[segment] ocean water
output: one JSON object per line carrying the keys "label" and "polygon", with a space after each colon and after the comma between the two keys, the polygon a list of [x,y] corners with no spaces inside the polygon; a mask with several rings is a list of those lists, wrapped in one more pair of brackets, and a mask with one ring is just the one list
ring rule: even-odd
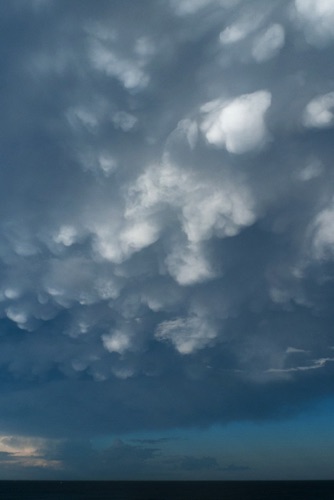
{"label": "ocean water", "polygon": [[253,481],[239,482],[221,481],[217,482],[203,481],[139,481],[126,482],[122,481],[27,481],[0,481],[0,500],[7,500],[282,500],[286,499],[301,500],[334,500],[334,481]]}

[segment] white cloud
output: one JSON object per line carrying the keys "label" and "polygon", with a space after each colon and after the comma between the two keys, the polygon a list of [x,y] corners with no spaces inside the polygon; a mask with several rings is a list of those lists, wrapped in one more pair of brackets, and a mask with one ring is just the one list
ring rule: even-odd
{"label": "white cloud", "polygon": [[[269,135],[265,122],[265,114],[271,104],[271,95],[269,91],[262,90],[249,94],[242,95],[229,102],[224,101],[218,102],[215,108],[205,114],[201,126],[202,131],[208,143],[218,147],[225,147],[230,153],[241,154],[256,150],[264,146],[268,139]],[[204,112],[208,109],[206,104],[202,109]]]}
{"label": "white cloud", "polygon": [[286,351],[287,354],[295,354],[297,353],[302,354],[306,354],[310,352],[305,350],[293,347],[291,347],[291,346],[287,348]]}
{"label": "white cloud", "polygon": [[89,128],[94,131],[96,131],[100,120],[100,114],[97,109],[93,110],[85,107],[78,107],[74,108],[70,108],[67,112],[67,117],[70,123],[73,127],[77,127],[79,125]]}
{"label": "white cloud", "polygon": [[120,292],[120,286],[117,281],[114,277],[110,278],[111,277],[102,277],[97,279],[94,286],[99,296],[102,300],[115,299],[119,296]]}
{"label": "white cloud", "polygon": [[112,120],[114,124],[117,128],[121,128],[124,132],[127,132],[131,130],[135,126],[137,122],[137,118],[133,115],[124,111],[118,111],[113,114],[112,119]]}
{"label": "white cloud", "polygon": [[6,288],[3,293],[6,298],[12,300],[18,299],[21,295],[22,292],[19,289],[15,288]]}
{"label": "white cloud", "polygon": [[303,123],[306,127],[311,128],[327,128],[333,126],[334,120],[334,91],[326,94],[318,96],[311,100],[306,107],[304,112],[303,119]]}
{"label": "white cloud", "polygon": [[279,24],[273,24],[263,33],[261,34],[254,40],[252,50],[252,54],[255,60],[260,63],[265,62],[271,59],[276,56],[284,45],[285,39],[285,31],[283,27]]}
{"label": "white cloud", "polygon": [[113,373],[117,378],[125,380],[133,376],[135,372],[134,371],[134,370],[128,367],[113,367],[112,370]]}
{"label": "white cloud", "polygon": [[93,237],[92,245],[96,258],[104,259],[116,263],[122,262],[124,259],[124,254],[121,248],[119,238],[122,222],[122,217],[119,210],[115,210],[115,212],[105,213],[99,218],[95,215],[87,224]]}
{"label": "white cloud", "polygon": [[135,219],[135,215],[133,218],[128,218],[128,222],[119,220],[116,224],[108,224],[108,222],[95,224],[93,228],[94,240],[93,246],[96,253],[101,258],[117,264],[125,261],[130,258],[133,254],[147,247],[156,242],[159,236],[160,227],[156,222],[148,217]]}
{"label": "white cloud", "polygon": [[20,309],[17,307],[10,307],[6,309],[7,317],[18,325],[19,327],[24,328],[26,321],[27,323],[28,317],[25,311]]}
{"label": "white cloud", "polygon": [[117,161],[108,153],[101,153],[98,158],[97,162],[99,169],[101,169],[103,173],[107,176],[111,175],[118,167]]}
{"label": "white cloud", "polygon": [[300,172],[298,172],[298,177],[301,181],[306,182],[307,182],[318,177],[323,173],[324,169],[322,162],[319,159],[315,158],[311,158],[307,164],[302,168]]}
{"label": "white cloud", "polygon": [[195,147],[198,137],[198,127],[196,122],[192,120],[188,119],[184,119],[179,122],[175,132],[177,136],[178,135],[182,137],[184,135],[189,145],[192,149]]}
{"label": "white cloud", "polygon": [[149,81],[149,77],[144,68],[144,60],[137,58],[139,57],[128,59],[117,55],[112,49],[105,46],[96,40],[92,43],[91,54],[91,60],[93,65],[97,70],[105,73],[110,76],[118,79],[124,86],[127,90],[139,90],[147,86]]}
{"label": "white cloud", "polygon": [[248,43],[255,33],[265,24],[266,20],[270,14],[272,7],[269,2],[266,2],[261,9],[256,9],[252,4],[246,5],[244,9],[240,9],[237,20],[230,24],[220,33],[219,38],[220,42],[226,50],[231,49],[233,45],[237,44],[239,50],[243,44],[239,43],[245,41]]}
{"label": "white cloud", "polygon": [[221,45],[227,46],[235,44],[244,40],[257,29],[262,20],[262,15],[258,12],[252,12],[252,15],[248,15],[242,16],[239,20],[232,24],[228,26],[220,33],[219,38]]}
{"label": "white cloud", "polygon": [[166,262],[168,271],[180,285],[188,285],[207,280],[213,277],[215,273],[205,255],[205,250],[202,243],[211,238],[214,234],[221,238],[234,236],[240,232],[242,228],[251,225],[256,219],[256,208],[251,195],[245,185],[222,179],[215,181],[191,171],[187,171],[170,163],[167,158],[161,165],[148,168],[139,178],[130,191],[126,217],[129,221],[134,220],[134,227],[122,233],[120,237],[124,248],[136,250],[155,241],[158,236],[158,229],[152,221],[153,216],[160,219],[160,225],[165,221],[169,227],[171,216],[174,221],[173,230],[174,236],[167,248]]}
{"label": "white cloud", "polygon": [[203,187],[198,186],[197,190],[194,189],[194,194],[187,200],[183,207],[183,227],[189,241],[195,243],[208,239],[214,234],[223,237],[236,236],[242,227],[250,225],[254,222],[255,218],[254,207],[253,201],[248,191],[241,185],[231,185],[227,182],[220,187],[209,185],[207,190]]}
{"label": "white cloud", "polygon": [[178,318],[174,320],[162,322],[158,327],[155,335],[158,340],[169,340],[180,354],[190,354],[209,345],[217,336],[217,332],[207,319],[196,316],[192,316],[185,318]]}
{"label": "white cloud", "polygon": [[180,285],[185,286],[191,285],[209,280],[215,276],[215,274],[208,260],[205,256],[200,246],[195,244],[188,244],[184,245],[175,245],[168,255],[166,259],[167,268],[170,274]]}
{"label": "white cloud", "polygon": [[312,44],[320,47],[334,41],[334,4],[332,0],[295,0],[295,7],[297,15],[297,21],[303,30],[308,41]]}
{"label": "white cloud", "polygon": [[216,234],[221,237],[232,236],[238,233],[241,227],[251,225],[255,219],[255,207],[251,194],[245,185],[223,178],[214,180],[183,169],[171,164],[168,160],[158,166],[150,168],[139,178],[133,190],[131,202],[126,213],[129,218],[139,214],[144,214],[148,216],[155,211],[159,212],[167,208],[171,210],[180,212],[182,228],[189,242],[196,243],[207,239]]}
{"label": "white cloud", "polygon": [[158,240],[159,234],[159,226],[153,222],[147,220],[139,221],[135,221],[123,230],[120,235],[120,242],[125,256],[127,256],[134,251],[138,251],[148,246]]}
{"label": "white cloud", "polygon": [[54,241],[57,243],[63,244],[65,246],[69,246],[73,245],[76,241],[77,237],[77,232],[75,227],[68,225],[64,225],[60,227],[59,231],[54,237]]}
{"label": "white cloud", "polygon": [[1,461],[2,464],[8,472],[8,467],[12,467],[16,472],[20,467],[27,468],[63,469],[61,460],[50,459],[46,455],[46,451],[48,446],[52,447],[52,442],[45,439],[12,435],[0,435],[0,452],[6,456]]}
{"label": "white cloud", "polygon": [[325,367],[328,362],[333,362],[334,358],[320,358],[318,359],[312,360],[312,364],[308,365],[303,365],[294,367],[286,368],[272,368],[268,370],[266,370],[270,373],[290,373],[307,371],[312,370],[317,370]]}
{"label": "white cloud", "polygon": [[327,208],[321,211],[316,217],[314,221],[311,225],[312,229],[312,251],[314,255],[317,259],[321,259],[334,258],[334,205],[330,204]]}
{"label": "white cloud", "polygon": [[231,25],[226,28],[221,32],[219,37],[220,41],[223,45],[228,45],[236,43],[242,40],[248,36],[248,34],[252,32],[252,27],[247,24],[237,23],[232,25]]}
{"label": "white cloud", "polygon": [[102,339],[104,347],[110,352],[114,352],[120,354],[124,354],[131,346],[131,340],[128,334],[120,330],[117,330],[111,333],[103,335]]}

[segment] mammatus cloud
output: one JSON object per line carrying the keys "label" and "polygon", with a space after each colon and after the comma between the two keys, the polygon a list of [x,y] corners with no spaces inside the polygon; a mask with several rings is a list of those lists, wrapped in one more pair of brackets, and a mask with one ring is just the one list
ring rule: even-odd
{"label": "mammatus cloud", "polygon": [[333,19],[334,21],[334,8],[332,3],[328,0],[321,0],[317,1],[313,0],[295,0],[295,5],[297,22],[299,23],[305,34],[306,40],[313,45],[320,48],[332,42],[334,38]]}
{"label": "mammatus cloud", "polygon": [[259,91],[254,93],[240,96],[229,103],[208,103],[202,107],[202,111],[208,114],[202,125],[202,129],[207,140],[210,144],[217,146],[225,146],[230,153],[241,154],[260,148],[265,142],[267,138],[267,132],[264,120],[264,114],[270,106],[271,100],[271,94],[267,91]]}
{"label": "mammatus cloud", "polygon": [[156,339],[165,339],[171,341],[179,353],[184,354],[188,354],[202,348],[213,340],[217,335],[217,331],[211,326],[209,321],[195,316],[184,319],[183,318],[162,322],[158,327],[156,334]]}
{"label": "mammatus cloud", "polygon": [[265,62],[277,56],[280,50],[284,46],[285,38],[285,32],[283,27],[279,24],[273,24],[267,29],[262,33],[259,36],[254,42],[252,52],[252,54],[255,60],[260,63]]}
{"label": "mammatus cloud", "polygon": [[[2,91],[3,116],[0,197],[0,299],[1,333],[0,367],[3,382],[0,423],[3,433],[67,438],[144,429],[208,424],[238,419],[273,418],[283,405],[286,413],[312,399],[333,393],[331,339],[333,272],[333,177],[331,137],[333,122],[333,71],[327,60],[334,44],[332,3],[324,0],[283,0],[274,5],[263,0],[187,0],[125,2],[60,2],[33,2],[30,7],[19,1],[0,7],[1,18],[7,23],[1,37],[9,51],[0,56],[5,78]],[[150,460],[156,452],[146,450]]]}
{"label": "mammatus cloud", "polygon": [[303,122],[306,127],[315,128],[325,128],[333,126],[333,120],[334,116],[332,111],[334,107],[334,93],[329,93],[324,95],[316,97],[310,101],[307,105],[305,109]]}

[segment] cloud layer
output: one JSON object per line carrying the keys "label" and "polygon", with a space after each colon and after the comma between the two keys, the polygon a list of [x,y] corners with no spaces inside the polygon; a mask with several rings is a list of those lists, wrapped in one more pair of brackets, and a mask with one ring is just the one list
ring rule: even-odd
{"label": "cloud layer", "polygon": [[[220,420],[269,418],[294,410],[296,401],[306,405],[310,399],[332,394],[333,345],[331,330],[333,285],[333,175],[331,142],[334,102],[333,71],[329,63],[334,41],[332,3],[325,0],[283,0],[274,5],[263,0],[241,1],[227,0],[112,2],[35,1],[28,5],[18,0],[0,6],[2,43],[10,50],[2,52],[2,151],[0,195],[0,298],[1,332],[0,368],[2,376],[0,425],[4,432],[57,436],[80,435],[212,423]],[[197,466],[189,460],[184,459],[185,466]]]}

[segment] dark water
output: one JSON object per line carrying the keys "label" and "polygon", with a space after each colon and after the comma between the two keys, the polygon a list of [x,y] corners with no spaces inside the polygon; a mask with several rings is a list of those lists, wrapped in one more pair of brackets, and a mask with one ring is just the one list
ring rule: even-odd
{"label": "dark water", "polygon": [[173,481],[145,482],[100,482],[88,481],[83,482],[67,481],[63,482],[51,481],[0,481],[0,500],[119,500],[282,500],[286,499],[303,500],[334,500],[334,481],[293,481],[289,482],[281,481],[260,482],[256,481],[250,482],[199,482],[191,481],[179,482]]}

